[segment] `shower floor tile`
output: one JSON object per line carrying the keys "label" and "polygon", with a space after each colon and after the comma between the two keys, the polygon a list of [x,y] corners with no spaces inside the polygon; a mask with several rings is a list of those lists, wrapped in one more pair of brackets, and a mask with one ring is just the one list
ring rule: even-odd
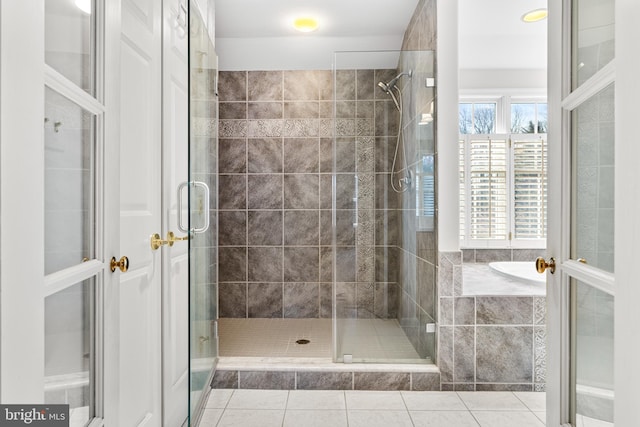
{"label": "shower floor tile", "polygon": [[[224,357],[287,357],[332,358],[332,319],[322,319],[221,318],[219,322],[219,356]],[[354,361],[361,359],[368,361],[400,359],[404,360],[411,359],[419,363],[424,362],[413,347],[396,319],[339,319],[338,326],[339,344],[343,354],[353,354]],[[298,339],[306,339],[311,341],[307,344],[296,344]]]}
{"label": "shower floor tile", "polygon": [[[261,318],[253,319],[221,318],[219,322],[219,356],[224,357],[299,357],[332,358],[332,348],[331,319],[281,319]],[[305,339],[311,341],[307,344],[297,344],[296,340]]]}

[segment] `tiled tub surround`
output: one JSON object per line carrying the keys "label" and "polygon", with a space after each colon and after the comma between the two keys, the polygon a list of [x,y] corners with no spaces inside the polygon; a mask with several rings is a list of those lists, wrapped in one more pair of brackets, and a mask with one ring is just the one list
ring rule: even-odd
{"label": "tiled tub surround", "polygon": [[[546,378],[546,328],[545,324],[546,298],[542,296],[528,296],[482,295],[468,296],[464,294],[462,252],[440,253],[439,292],[439,365],[442,375],[442,390],[475,391],[501,390],[518,391],[544,391]],[[517,252],[513,250],[474,250],[472,259],[465,249],[465,260],[480,259],[483,263],[498,260],[512,260],[515,253],[516,259],[527,259],[541,251]]]}

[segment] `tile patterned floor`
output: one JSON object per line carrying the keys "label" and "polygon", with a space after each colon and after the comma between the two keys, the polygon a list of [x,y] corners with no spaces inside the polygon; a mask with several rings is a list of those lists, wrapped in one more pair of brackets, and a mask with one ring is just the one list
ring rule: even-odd
{"label": "tile patterned floor", "polygon": [[[270,319],[220,318],[219,323],[219,357],[319,357],[332,358],[332,344],[331,319]],[[310,343],[302,345],[295,343],[299,339],[309,339]]]}
{"label": "tile patterned floor", "polygon": [[[219,323],[219,345],[221,357],[299,357],[332,358],[332,319],[270,319],[220,318]],[[342,353],[353,354],[354,361],[362,359],[369,361],[410,360],[422,361],[396,319],[340,319],[338,326],[339,344]],[[295,343],[299,339],[309,339],[310,343],[302,345]]]}
{"label": "tile patterned floor", "polygon": [[[413,427],[544,427],[546,414],[545,393],[525,392],[453,392],[363,391],[320,391],[236,390],[221,389],[212,391],[199,426],[204,427]],[[577,427],[613,427],[613,424],[578,415]]]}
{"label": "tile patterned floor", "polygon": [[545,394],[525,392],[446,392],[364,391],[232,390],[213,390],[199,426],[207,427],[395,427],[543,427],[545,416]]}

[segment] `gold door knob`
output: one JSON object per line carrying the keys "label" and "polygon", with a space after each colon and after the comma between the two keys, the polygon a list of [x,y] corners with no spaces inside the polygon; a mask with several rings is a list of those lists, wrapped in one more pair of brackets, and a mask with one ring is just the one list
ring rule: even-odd
{"label": "gold door knob", "polygon": [[110,265],[111,272],[115,272],[116,268],[119,268],[123,273],[128,271],[129,266],[129,262],[128,257],[124,256],[122,256],[119,261],[114,257],[111,258]]}
{"label": "gold door knob", "polygon": [[181,237],[176,237],[173,231],[168,231],[166,240],[163,240],[158,233],[156,233],[150,236],[150,244],[152,249],[155,250],[159,249],[162,245],[167,245],[171,247],[178,241],[189,240],[189,235]]}
{"label": "gold door knob", "polygon": [[167,240],[164,240],[161,238],[159,233],[156,233],[150,236],[150,245],[153,251],[158,249],[162,246],[166,244],[168,244],[172,245],[172,243]]}
{"label": "gold door knob", "polygon": [[167,241],[169,246],[172,247],[176,241],[180,241],[189,240],[189,235],[181,237],[176,237],[174,233],[175,232],[169,231],[167,234]]}
{"label": "gold door knob", "polygon": [[546,261],[543,257],[538,257],[536,260],[536,269],[538,273],[542,274],[547,270],[545,269],[549,269],[551,274],[555,274],[555,258],[551,257],[548,263]]}

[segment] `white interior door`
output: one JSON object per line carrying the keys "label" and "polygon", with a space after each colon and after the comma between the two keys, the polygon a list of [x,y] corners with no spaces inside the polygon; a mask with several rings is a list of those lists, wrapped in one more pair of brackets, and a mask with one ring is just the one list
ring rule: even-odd
{"label": "white interior door", "polygon": [[549,211],[548,256],[555,259],[555,273],[547,275],[548,326],[547,393],[547,426],[581,426],[586,425],[613,426],[615,389],[614,376],[614,296],[616,292],[614,270],[619,264],[619,254],[614,252],[614,238],[616,211],[635,208],[628,200],[615,198],[616,154],[617,143],[615,133],[618,112],[615,108],[616,81],[615,50],[615,4],[613,0],[599,1],[569,1],[550,3],[549,78],[550,133],[549,138]]}
{"label": "white interior door", "polygon": [[153,0],[123,0],[121,13],[120,66],[120,254],[128,256],[130,263],[129,272],[121,275],[118,296],[119,318],[119,421],[113,424],[120,426],[161,426],[161,262],[160,253],[151,250],[149,237],[160,230],[161,222],[161,2]]}
{"label": "white interior door", "polygon": [[[185,237],[178,229],[178,202],[177,191],[179,184],[188,180],[188,67],[187,10],[186,0],[170,0],[164,2],[163,27],[163,169],[162,177],[163,211],[163,239],[169,231],[175,233],[176,237]],[[188,242],[181,240],[171,246],[165,245],[162,250],[163,268],[163,409],[164,425],[168,427],[181,425],[188,417],[189,372],[189,281]],[[184,226],[187,226],[185,214]]]}

